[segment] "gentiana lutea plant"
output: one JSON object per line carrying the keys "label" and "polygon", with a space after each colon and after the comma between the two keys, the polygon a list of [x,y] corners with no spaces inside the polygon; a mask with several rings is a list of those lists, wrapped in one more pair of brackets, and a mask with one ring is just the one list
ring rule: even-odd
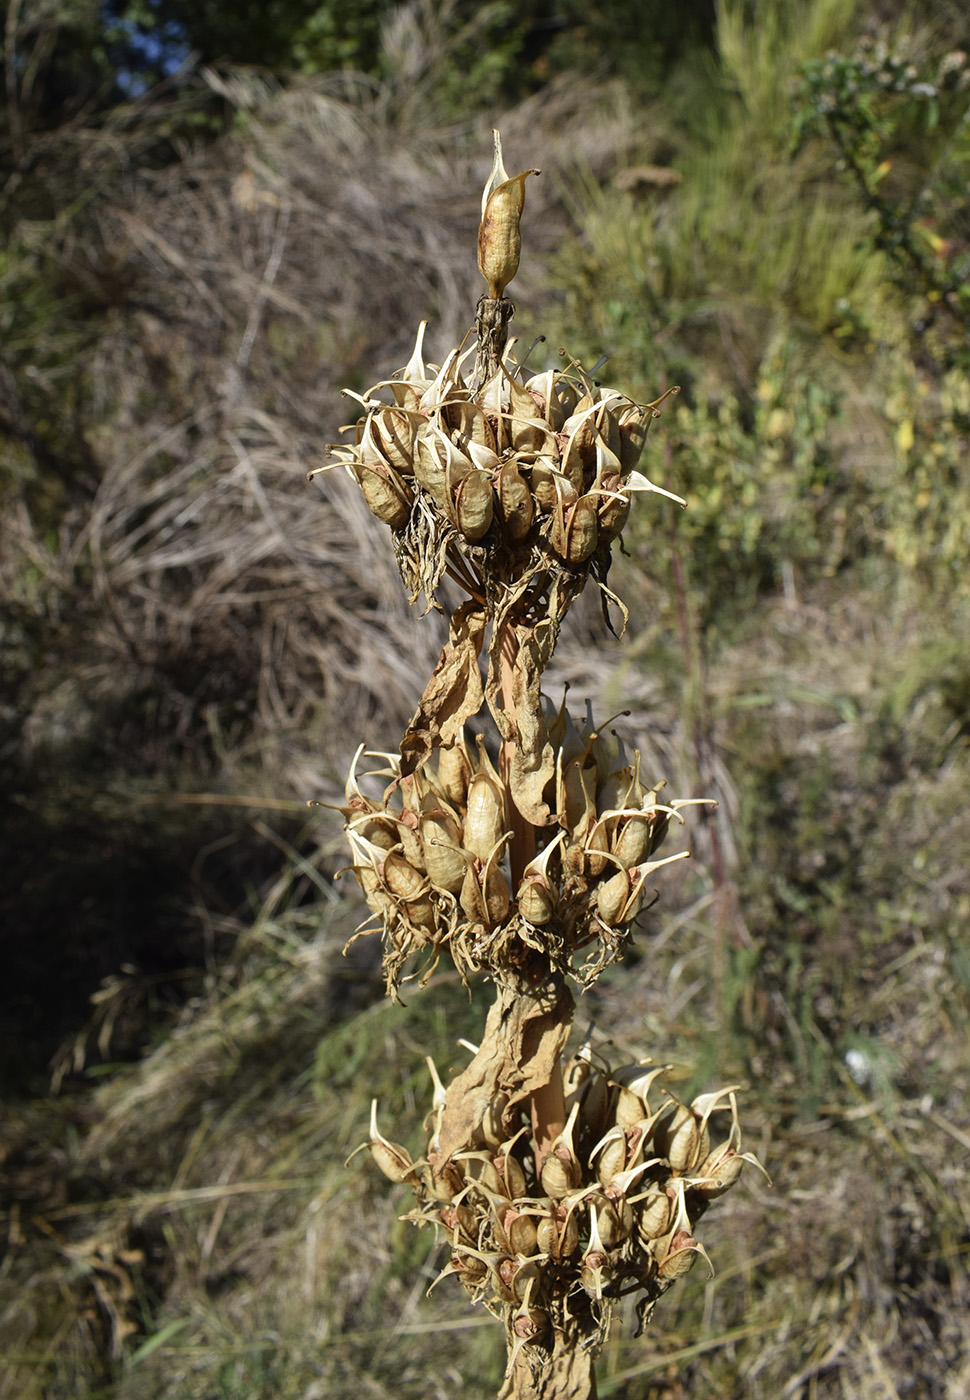
{"label": "gentiana lutea plant", "polygon": [[[509,1360],[501,1396],[581,1400],[596,1393],[593,1366],[620,1298],[634,1296],[641,1327],[661,1294],[705,1252],[694,1230],[706,1207],[736,1181],[749,1154],[742,1152],[734,1085],[683,1103],[662,1083],[667,1066],[644,1063],[611,1068],[587,1041],[566,1058],[575,1004],[568,983],[587,987],[624,951],[657,869],[688,854],[660,851],[689,801],[670,799],[612,731],[551,704],[540,689],[565,613],[590,580],[626,620],[623,605],[607,586],[611,554],[638,493],[669,495],[636,469],[661,400],[644,405],[598,383],[575,360],[532,374],[518,360],[507,327],[514,310],[505,292],[519,265],[519,222],[531,169],[509,179],[496,132],[494,165],[483,194],[478,263],[488,286],[478,305],[476,334],[434,366],[423,359],[423,324],[406,367],[362,396],[352,444],[333,447],[326,470],[342,465],[357,481],[372,512],[390,527],[391,542],[409,598],[441,608],[440,585],[448,577],[467,598],[451,613],[449,636],[398,751],[367,750],[387,784],[382,796],[367,795],[357,775],[364,747],[354,758],[342,810],[356,876],[373,917],[357,933],[381,932],[388,993],[413,977],[423,984],[446,957],[465,980],[485,975],[497,991],[477,1051],[446,1088],[431,1062],[433,1097],[428,1144],[418,1160],[382,1134],[373,1105],[369,1149],[386,1177],[410,1187],[417,1202],[407,1218],[443,1231],[452,1249],[444,1271],[504,1323]],[[470,744],[465,728],[487,708],[501,739],[495,761],[481,736]]]}

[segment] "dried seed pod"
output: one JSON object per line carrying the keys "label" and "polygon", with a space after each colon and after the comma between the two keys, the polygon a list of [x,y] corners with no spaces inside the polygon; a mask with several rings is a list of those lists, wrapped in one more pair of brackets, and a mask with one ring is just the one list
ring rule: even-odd
{"label": "dried seed pod", "polygon": [[457,1157],[443,1158],[439,1151],[432,1150],[427,1153],[427,1161],[429,1168],[430,1186],[426,1178],[425,1183],[436,1200],[446,1203],[454,1203],[465,1191],[465,1176],[462,1164]]}
{"label": "dried seed pod", "polygon": [[500,1144],[500,1151],[493,1157],[492,1162],[503,1184],[503,1190],[510,1199],[521,1199],[529,1195],[524,1168],[514,1152],[515,1144],[530,1132],[530,1125],[525,1125],[511,1138],[505,1138]]}
{"label": "dried seed pod", "polygon": [[590,1166],[598,1156],[596,1171],[599,1181],[605,1187],[609,1187],[617,1174],[627,1166],[627,1141],[623,1128],[614,1127],[597,1143],[590,1153]]}
{"label": "dried seed pod", "polygon": [[495,482],[503,528],[503,536],[510,543],[518,543],[525,539],[531,528],[534,518],[535,506],[531,492],[515,460],[508,460],[499,471]]}
{"label": "dried seed pod", "polygon": [[573,1107],[562,1131],[555,1140],[541,1167],[540,1174],[540,1183],[545,1194],[554,1200],[559,1200],[581,1184],[583,1175],[582,1169],[576,1153],[573,1139],[580,1107],[577,1102]]}
{"label": "dried seed pod", "polygon": [[418,820],[425,868],[432,886],[456,895],[460,892],[465,874],[467,860],[460,848],[462,830],[460,818],[452,811],[437,805],[429,805]]}
{"label": "dried seed pod", "polygon": [[639,1236],[645,1243],[660,1239],[669,1233],[676,1209],[675,1194],[659,1185],[653,1185],[640,1197],[634,1199],[636,1228]]}
{"label": "dried seed pod", "polygon": [[518,270],[520,251],[519,223],[525,199],[525,182],[530,174],[539,175],[538,169],[529,169],[510,179],[504,167],[499,132],[493,131],[495,149],[492,171],[483,191],[482,216],[479,233],[478,256],[479,267],[487,283],[489,298],[498,300]]}
{"label": "dried seed pod", "polygon": [[603,540],[612,541],[620,535],[628,522],[631,509],[631,497],[624,491],[621,478],[617,475],[605,477],[601,482],[597,508],[599,536]]}
{"label": "dried seed pod", "polygon": [[539,510],[548,513],[554,512],[560,504],[569,506],[579,498],[576,489],[551,460],[540,457],[530,467],[530,482],[532,494]]}
{"label": "dried seed pod", "polygon": [[472,771],[472,766],[463,737],[459,738],[452,746],[438,749],[437,781],[443,795],[457,813],[464,811],[466,804],[467,790]]}
{"label": "dried seed pod", "polygon": [[[643,788],[639,778],[640,762],[640,751],[634,751],[633,763],[613,769],[605,778],[601,777],[597,790],[597,807],[600,812],[624,810],[640,810],[644,800]],[[663,780],[656,787],[663,786]]]}
{"label": "dried seed pod", "polygon": [[502,1225],[514,1253],[528,1257],[536,1251],[537,1237],[536,1222],[532,1216],[514,1208],[509,1208],[502,1214]]}
{"label": "dried seed pod", "polygon": [[648,1093],[654,1081],[672,1069],[670,1064],[648,1068],[646,1063],[620,1068],[612,1076],[619,1087],[616,1114],[616,1123],[624,1128],[632,1126],[650,1115]]}
{"label": "dried seed pod", "polygon": [[499,1094],[489,1102],[481,1124],[481,1133],[486,1145],[492,1148],[498,1148],[503,1144],[507,1136],[504,1124],[504,1115],[508,1102],[508,1094]]}
{"label": "dried seed pod", "polygon": [[478,742],[479,758],[478,767],[469,780],[466,800],[467,804],[463,828],[463,846],[472,854],[485,861],[508,828],[505,787],[486,753],[483,740],[479,735]]}
{"label": "dried seed pod", "polygon": [[415,900],[427,893],[430,887],[423,870],[416,869],[397,848],[386,853],[383,863],[382,876],[385,886],[389,892],[398,898],[407,901]]}
{"label": "dried seed pod", "polygon": [[537,1246],[540,1251],[557,1260],[565,1260],[573,1257],[577,1254],[580,1244],[579,1228],[575,1210],[559,1204],[553,1204],[550,1213],[539,1218],[537,1226]]}
{"label": "dried seed pod", "polygon": [[370,1128],[370,1139],[367,1145],[378,1168],[393,1182],[400,1183],[407,1181],[416,1182],[418,1178],[417,1167],[407,1150],[403,1147],[387,1140],[378,1130],[376,1118],[377,1100],[373,1099],[371,1107]]}
{"label": "dried seed pod", "polygon": [[583,751],[566,764],[561,751],[557,784],[557,812],[559,823],[570,836],[569,846],[577,848],[579,855],[571,857],[570,868],[578,859],[579,865],[572,873],[582,873],[584,852],[583,847],[589,833],[596,824],[595,787],[595,768],[588,760],[587,752]]}
{"label": "dried seed pod", "polygon": [[710,1149],[708,1123],[710,1115],[721,1099],[733,1095],[740,1086],[736,1085],[696,1097],[689,1106],[676,1101],[660,1118],[654,1131],[654,1146],[656,1151],[667,1158],[673,1171],[679,1174],[695,1170],[707,1157]]}
{"label": "dried seed pod", "polygon": [[478,1215],[472,1208],[460,1203],[441,1207],[437,1213],[437,1217],[452,1239],[453,1246],[459,1244],[476,1245],[478,1236]]}
{"label": "dried seed pod", "polygon": [[551,541],[554,549],[567,563],[578,564],[586,561],[596,550],[598,539],[598,527],[596,501],[592,495],[583,495],[573,505],[564,507],[560,504],[553,513],[551,532]]}
{"label": "dried seed pod", "polygon": [[376,442],[385,459],[402,475],[413,475],[414,443],[417,430],[425,421],[421,415],[396,407],[386,407],[374,416],[373,431]]}
{"label": "dried seed pod", "polygon": [[422,937],[421,934],[435,934],[438,928],[438,914],[430,895],[424,894],[414,899],[406,901],[403,908],[407,922],[411,925],[411,931],[415,938],[416,946],[424,946],[428,940]]}
{"label": "dried seed pod", "polygon": [[692,1268],[698,1255],[702,1255],[707,1262],[713,1277],[713,1268],[706,1250],[687,1230],[680,1230],[674,1233],[664,1257],[658,1261],[658,1276],[665,1280],[672,1280],[681,1277]]}
{"label": "dried seed pod", "polygon": [[566,839],[566,833],[562,832],[541,851],[525,868],[515,897],[520,915],[534,925],[541,927],[553,917],[558,903],[558,889],[549,874],[549,862],[562,842]]}
{"label": "dried seed pod", "polygon": [[722,1146],[711,1153],[698,1169],[696,1177],[691,1177],[690,1184],[705,1200],[712,1200],[723,1194],[738,1180],[745,1162],[753,1159],[729,1146]]}
{"label": "dried seed pod", "polygon": [[[624,1230],[618,1210],[614,1202],[604,1194],[595,1192],[585,1198],[592,1217],[595,1221],[600,1239],[600,1246],[606,1253],[619,1247],[627,1237],[629,1230]],[[632,1226],[632,1211],[629,1219]]]}
{"label": "dried seed pod", "polygon": [[479,541],[487,532],[492,523],[494,498],[491,480],[487,473],[477,468],[469,468],[454,493],[452,507],[453,517],[461,533],[471,542]]}
{"label": "dried seed pod", "polygon": [[535,401],[538,414],[556,433],[560,431],[565,420],[564,410],[557,388],[557,370],[549,369],[529,378],[524,385]]}
{"label": "dried seed pod", "polygon": [[581,1286],[591,1298],[601,1299],[612,1281],[613,1271],[608,1253],[600,1234],[597,1209],[594,1205],[591,1210],[590,1242],[581,1262],[579,1277]]}
{"label": "dried seed pod", "polygon": [[473,447],[490,455],[491,461],[473,459],[478,466],[491,467],[497,463],[496,440],[493,428],[480,404],[466,400],[450,402],[441,412],[441,418],[446,425],[453,442],[464,452],[471,457]]}
{"label": "dried seed pod", "polygon": [[689,1106],[677,1102],[659,1119],[654,1134],[654,1149],[669,1161],[672,1171],[679,1173],[691,1170],[704,1160],[709,1150],[709,1139],[706,1127]]}
{"label": "dried seed pod", "polygon": [[477,1151],[457,1153],[454,1159],[462,1164],[469,1181],[473,1181],[488,1197],[509,1199],[505,1184],[496,1169],[490,1155]]}
{"label": "dried seed pod", "polygon": [[373,514],[393,529],[401,529],[407,522],[410,516],[412,497],[402,478],[394,469],[382,462],[372,461],[354,462],[351,472],[360,487],[366,503]]}
{"label": "dried seed pod", "polygon": [[604,923],[614,928],[624,922],[623,914],[630,902],[632,889],[630,872],[622,869],[596,887],[595,900],[597,912]]}
{"label": "dried seed pod", "polygon": [[636,404],[628,404],[620,410],[617,420],[619,440],[619,454],[622,474],[628,473],[636,468],[641,457],[649,426],[654,415],[643,407]]}
{"label": "dried seed pod", "polygon": [[471,463],[451,441],[436,423],[429,421],[415,438],[414,478],[432,497],[440,507],[447,511],[451,502],[451,494],[465,473],[471,470]]}
{"label": "dried seed pod", "polygon": [[525,1342],[532,1342],[542,1337],[549,1331],[550,1325],[549,1313],[543,1309],[529,1306],[524,1300],[522,1305],[513,1318],[511,1328],[513,1335]]}

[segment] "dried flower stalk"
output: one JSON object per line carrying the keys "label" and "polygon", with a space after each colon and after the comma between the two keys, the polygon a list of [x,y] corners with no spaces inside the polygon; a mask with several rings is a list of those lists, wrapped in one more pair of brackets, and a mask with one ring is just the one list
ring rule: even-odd
{"label": "dried flower stalk", "polygon": [[[595,382],[576,361],[527,376],[507,336],[513,308],[504,291],[518,268],[526,172],[509,180],[495,132],[495,160],[483,196],[478,262],[488,287],[478,306],[476,344],[426,365],[421,325],[408,365],[358,399],[362,410],[351,445],[331,447],[333,459],[356,479],[372,512],[387,524],[405,588],[436,608],[445,575],[469,595],[451,615],[448,639],[396,755],[373,752],[388,783],[380,796],[363,792],[353,763],[342,809],[356,876],[373,917],[355,936],[381,931],[388,994],[413,977],[424,983],[445,955],[465,979],[483,972],[497,988],[478,1051],[445,1089],[434,1071],[433,1131],[420,1161],[382,1136],[372,1113],[370,1152],[389,1180],[410,1185],[417,1201],[408,1218],[444,1232],[452,1246],[448,1273],[504,1323],[509,1360],[502,1397],[580,1400],[596,1393],[593,1366],[619,1300],[633,1295],[642,1327],[662,1293],[706,1251],[693,1232],[709,1203],[735,1182],[744,1162],[733,1087],[683,1103],[661,1085],[665,1067],[644,1063],[612,1068],[586,1043],[564,1059],[575,1005],[567,982],[589,986],[625,949],[655,869],[688,853],[659,851],[688,802],[666,799],[662,781],[647,781],[616,735],[550,704],[539,689],[566,611],[589,580],[626,616],[607,584],[612,549],[638,492],[669,495],[637,470],[649,427],[664,398],[644,406]],[[494,763],[481,736],[470,746],[465,727],[487,707],[502,741]]]}

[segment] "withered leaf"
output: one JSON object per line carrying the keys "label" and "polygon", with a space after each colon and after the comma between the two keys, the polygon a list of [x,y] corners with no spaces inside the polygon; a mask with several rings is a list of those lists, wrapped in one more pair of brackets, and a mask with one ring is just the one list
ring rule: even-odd
{"label": "withered leaf", "polygon": [[505,1116],[511,1123],[515,1107],[551,1082],[570,1031],[574,1004],[571,994],[560,979],[555,978],[542,997],[505,985],[499,985],[496,1000],[489,1012],[480,1049],[464,1071],[448,1086],[447,1105],[438,1135],[442,1161],[480,1141],[482,1123],[491,1105],[503,1096],[509,1096]]}
{"label": "withered leaf", "polygon": [[488,704],[500,733],[510,752],[510,788],[513,801],[527,822],[538,827],[549,823],[552,814],[542,795],[555,773],[555,755],[548,736],[540,695],[541,676],[551,656],[557,630],[551,621],[517,622],[507,614],[493,629],[486,692]]}
{"label": "withered leaf", "polygon": [[482,649],[486,620],[484,607],[470,600],[457,609],[450,619],[449,636],[415,713],[408,726],[401,744],[401,777],[409,775],[430,759],[435,748],[448,747],[456,741],[465,722],[482,707],[484,696],[478,661]]}

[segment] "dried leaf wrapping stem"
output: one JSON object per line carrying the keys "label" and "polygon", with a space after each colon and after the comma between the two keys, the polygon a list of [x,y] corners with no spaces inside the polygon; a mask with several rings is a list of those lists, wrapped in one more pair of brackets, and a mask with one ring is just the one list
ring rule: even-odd
{"label": "dried leaf wrapping stem", "polygon": [[580,1338],[556,1331],[554,1349],[547,1363],[538,1374],[534,1373],[525,1354],[521,1350],[517,1355],[496,1400],[597,1400],[593,1352],[582,1347]]}
{"label": "dried leaf wrapping stem", "polygon": [[479,1050],[464,1071],[451,1082],[439,1136],[442,1163],[480,1138],[482,1123],[493,1104],[508,1096],[506,1119],[510,1128],[516,1120],[516,1109],[536,1091],[543,1090],[559,1067],[561,1054],[570,1033],[574,1001],[562,978],[556,975],[536,991],[525,988],[519,983],[501,983],[489,1014]]}
{"label": "dried leaf wrapping stem", "polygon": [[513,802],[527,823],[534,827],[547,826],[551,819],[550,809],[542,794],[555,775],[555,755],[548,738],[540,693],[541,678],[552,654],[557,630],[551,619],[523,622],[507,615],[501,622],[496,622],[490,648],[490,664],[485,690],[490,709],[504,744],[509,746],[511,756],[509,789]]}
{"label": "dried leaf wrapping stem", "polygon": [[472,600],[460,606],[451,617],[448,639],[401,743],[401,776],[408,776],[430,759],[435,748],[451,746],[460,735],[465,722],[479,711],[485,699],[478,660],[483,645],[486,620],[484,608]]}

